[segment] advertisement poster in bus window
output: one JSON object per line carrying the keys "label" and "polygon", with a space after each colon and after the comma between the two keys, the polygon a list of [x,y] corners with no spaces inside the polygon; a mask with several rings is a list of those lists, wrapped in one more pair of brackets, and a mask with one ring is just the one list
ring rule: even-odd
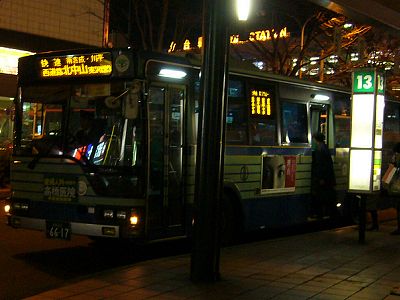
{"label": "advertisement poster in bus window", "polygon": [[296,191],[295,190],[296,172],[296,156],[270,155],[263,155],[262,158],[261,194],[275,193],[292,192]]}

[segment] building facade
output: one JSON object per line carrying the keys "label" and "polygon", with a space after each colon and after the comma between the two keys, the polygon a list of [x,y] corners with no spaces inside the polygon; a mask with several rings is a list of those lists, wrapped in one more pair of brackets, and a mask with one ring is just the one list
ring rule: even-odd
{"label": "building facade", "polygon": [[[17,76],[16,72],[18,57],[32,53],[55,50],[88,47],[97,47],[102,45],[103,41],[104,9],[104,1],[94,0],[65,0],[61,1],[47,0],[0,0],[0,53],[0,79],[2,83],[0,87],[0,99],[15,97]],[[15,52],[9,49],[21,50]]]}

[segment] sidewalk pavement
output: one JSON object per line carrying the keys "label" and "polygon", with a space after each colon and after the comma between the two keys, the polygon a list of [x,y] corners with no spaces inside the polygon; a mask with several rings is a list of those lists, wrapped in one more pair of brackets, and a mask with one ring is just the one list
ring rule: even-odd
{"label": "sidewalk pavement", "polygon": [[190,254],[151,260],[103,272],[68,283],[64,286],[29,298],[30,300],[43,299],[202,299],[355,299],[391,299],[400,300],[400,296],[393,295],[400,283],[400,236],[389,235],[395,228],[395,222],[386,222],[380,226],[380,231],[367,232],[364,245],[359,243],[357,226],[353,226],[232,246],[222,249],[220,262],[221,280],[215,283],[203,284],[196,284],[190,281]]}

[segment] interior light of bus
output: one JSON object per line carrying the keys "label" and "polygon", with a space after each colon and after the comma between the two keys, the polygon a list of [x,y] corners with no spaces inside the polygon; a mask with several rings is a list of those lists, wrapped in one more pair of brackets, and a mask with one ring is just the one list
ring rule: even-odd
{"label": "interior light of bus", "polygon": [[330,97],[326,95],[320,94],[314,94],[310,96],[315,100],[324,101],[331,99],[330,98]]}
{"label": "interior light of bus", "polygon": [[114,217],[114,213],[113,210],[104,210],[104,213],[103,214],[104,218],[112,218]]}
{"label": "interior light of bus", "polygon": [[183,71],[179,70],[163,68],[163,69],[160,70],[158,75],[162,77],[165,77],[177,79],[181,79],[185,77],[186,77],[187,73]]}
{"label": "interior light of bus", "polygon": [[340,202],[335,205],[338,207],[338,208],[342,206],[342,204]]}
{"label": "interior light of bus", "polygon": [[5,213],[9,213],[11,208],[11,206],[7,204],[7,205],[4,206],[4,209]]}
{"label": "interior light of bus", "polygon": [[127,214],[126,213],[125,211],[118,211],[117,214],[117,218],[120,219],[126,219]]}

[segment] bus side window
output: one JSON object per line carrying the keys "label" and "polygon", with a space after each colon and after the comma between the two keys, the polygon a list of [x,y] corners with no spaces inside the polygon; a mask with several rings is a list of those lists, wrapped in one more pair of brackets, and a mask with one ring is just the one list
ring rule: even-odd
{"label": "bus side window", "polygon": [[276,145],[275,141],[276,127],[274,119],[269,122],[262,121],[260,120],[255,119],[250,121],[250,135],[249,133],[250,140],[250,144],[253,145]]}
{"label": "bus side window", "polygon": [[336,99],[333,104],[333,110],[335,126],[335,148],[348,148],[350,145],[350,127],[351,119],[350,112],[351,110],[350,105],[350,101],[347,97],[343,99]]}
{"label": "bus side window", "polygon": [[226,142],[232,144],[243,144],[247,143],[247,125],[246,114],[247,112],[245,103],[235,103],[230,99],[228,106],[228,111],[226,119],[227,123],[226,130]]}
{"label": "bus side window", "polygon": [[282,102],[282,143],[288,144],[293,143],[308,143],[308,128],[307,109],[306,104],[301,103],[287,102]]}
{"label": "bus side window", "polygon": [[248,128],[247,117],[247,110],[246,103],[243,99],[243,82],[238,80],[229,80],[228,99],[228,109],[226,119],[226,142],[229,144],[247,144],[247,132]]}

